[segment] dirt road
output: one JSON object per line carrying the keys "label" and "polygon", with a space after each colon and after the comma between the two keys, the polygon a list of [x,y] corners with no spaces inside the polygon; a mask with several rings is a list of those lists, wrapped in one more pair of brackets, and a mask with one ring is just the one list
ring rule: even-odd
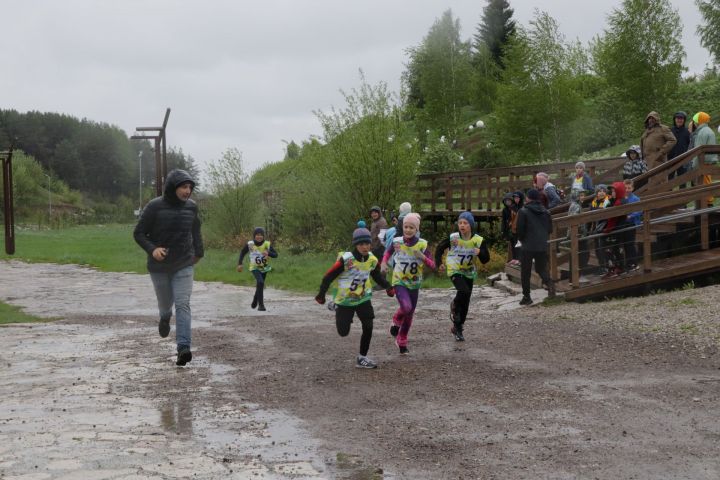
{"label": "dirt road", "polygon": [[[81,267],[0,262],[0,300],[24,307],[28,313],[60,319],[49,324],[0,327],[0,479],[168,479],[172,478],[355,479],[720,479],[720,357],[717,353],[720,289],[715,287],[623,301],[514,309],[517,299],[487,287],[475,290],[464,343],[456,343],[449,332],[448,305],[452,292],[445,290],[422,291],[410,342],[410,356],[400,356],[386,329],[396,301],[376,294],[376,325],[370,356],[379,362],[378,370],[353,369],[361,329],[357,322],[348,338],[337,336],[332,313],[309,298],[273,290],[266,293],[268,312],[250,310],[251,289],[196,282],[193,298],[193,362],[184,368],[175,367],[173,339],[158,337],[153,295],[148,276],[101,273]],[[702,315],[704,324],[687,322]]]}

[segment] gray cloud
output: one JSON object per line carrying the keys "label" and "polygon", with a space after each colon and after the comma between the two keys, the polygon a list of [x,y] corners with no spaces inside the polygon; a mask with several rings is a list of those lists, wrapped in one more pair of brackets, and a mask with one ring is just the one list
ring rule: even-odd
{"label": "gray cloud", "polygon": [[[347,2],[332,0],[268,0],[261,2],[229,0],[125,0],[111,3],[88,0],[40,1],[0,1],[4,16],[3,34],[14,41],[0,48],[0,107],[21,110],[55,111],[118,125],[131,134],[135,126],[159,124],[168,105],[173,109],[168,130],[169,145],[181,146],[202,165],[218,157],[227,147],[238,147],[251,169],[282,158],[285,139],[300,141],[321,131],[312,111],[343,105],[340,89],[348,90],[359,84],[358,69],[362,68],[370,82],[386,81],[396,91],[406,58],[405,49],[419,43],[446,7],[459,16],[466,39],[474,33],[485,3],[477,0],[411,0]],[[583,43],[603,31],[606,16],[620,1],[579,2],[574,0],[510,1],[518,21],[526,25],[536,6],[556,17],[567,39],[579,38]],[[688,55],[686,63],[692,72],[700,72],[710,57],[693,35],[701,17],[693,2],[672,0],[685,22],[684,38]]]}

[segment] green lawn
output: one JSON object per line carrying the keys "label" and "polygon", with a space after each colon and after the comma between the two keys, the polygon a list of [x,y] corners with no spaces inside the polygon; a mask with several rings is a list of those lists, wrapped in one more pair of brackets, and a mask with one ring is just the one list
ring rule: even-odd
{"label": "green lawn", "polygon": [[4,324],[17,323],[38,322],[46,320],[40,318],[25,314],[17,307],[0,302],[0,325]]}
{"label": "green lawn", "polygon": [[[97,225],[83,226],[60,230],[32,230],[16,229],[16,254],[10,257],[3,252],[0,258],[5,259],[13,258],[25,261],[86,265],[105,271],[146,273],[146,254],[137,246],[132,237],[133,225]],[[267,285],[271,287],[307,293],[316,293],[324,273],[334,262],[336,253],[306,253],[298,255],[289,254],[281,243],[274,245],[280,256],[272,261],[273,270],[268,274]],[[247,269],[247,260],[244,272],[239,273],[235,271],[239,252],[214,249],[209,249],[196,268],[195,279],[201,281],[216,281],[238,285],[254,286],[254,279]],[[430,275],[423,284],[427,287],[453,287],[445,276]]]}

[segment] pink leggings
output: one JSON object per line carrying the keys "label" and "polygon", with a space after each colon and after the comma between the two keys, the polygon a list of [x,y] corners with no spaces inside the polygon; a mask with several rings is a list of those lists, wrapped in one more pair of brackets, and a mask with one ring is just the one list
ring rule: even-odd
{"label": "pink leggings", "polygon": [[398,285],[393,288],[395,288],[396,298],[399,304],[399,307],[392,320],[394,325],[399,326],[399,331],[396,340],[399,347],[407,347],[409,331],[412,325],[414,313],[418,299],[419,289],[409,289],[403,286]]}

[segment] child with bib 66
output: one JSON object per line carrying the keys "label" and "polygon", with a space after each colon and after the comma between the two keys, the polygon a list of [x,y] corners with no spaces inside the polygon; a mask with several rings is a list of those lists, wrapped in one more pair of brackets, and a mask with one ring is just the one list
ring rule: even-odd
{"label": "child with bib 66", "polygon": [[253,309],[257,307],[258,311],[265,311],[263,292],[267,273],[271,271],[270,258],[277,258],[278,255],[272,246],[270,242],[265,239],[265,230],[261,227],[255,227],[253,234],[253,240],[248,242],[241,250],[237,268],[238,273],[243,271],[243,261],[245,256],[249,254],[250,271],[256,280],[256,290],[251,305]]}

